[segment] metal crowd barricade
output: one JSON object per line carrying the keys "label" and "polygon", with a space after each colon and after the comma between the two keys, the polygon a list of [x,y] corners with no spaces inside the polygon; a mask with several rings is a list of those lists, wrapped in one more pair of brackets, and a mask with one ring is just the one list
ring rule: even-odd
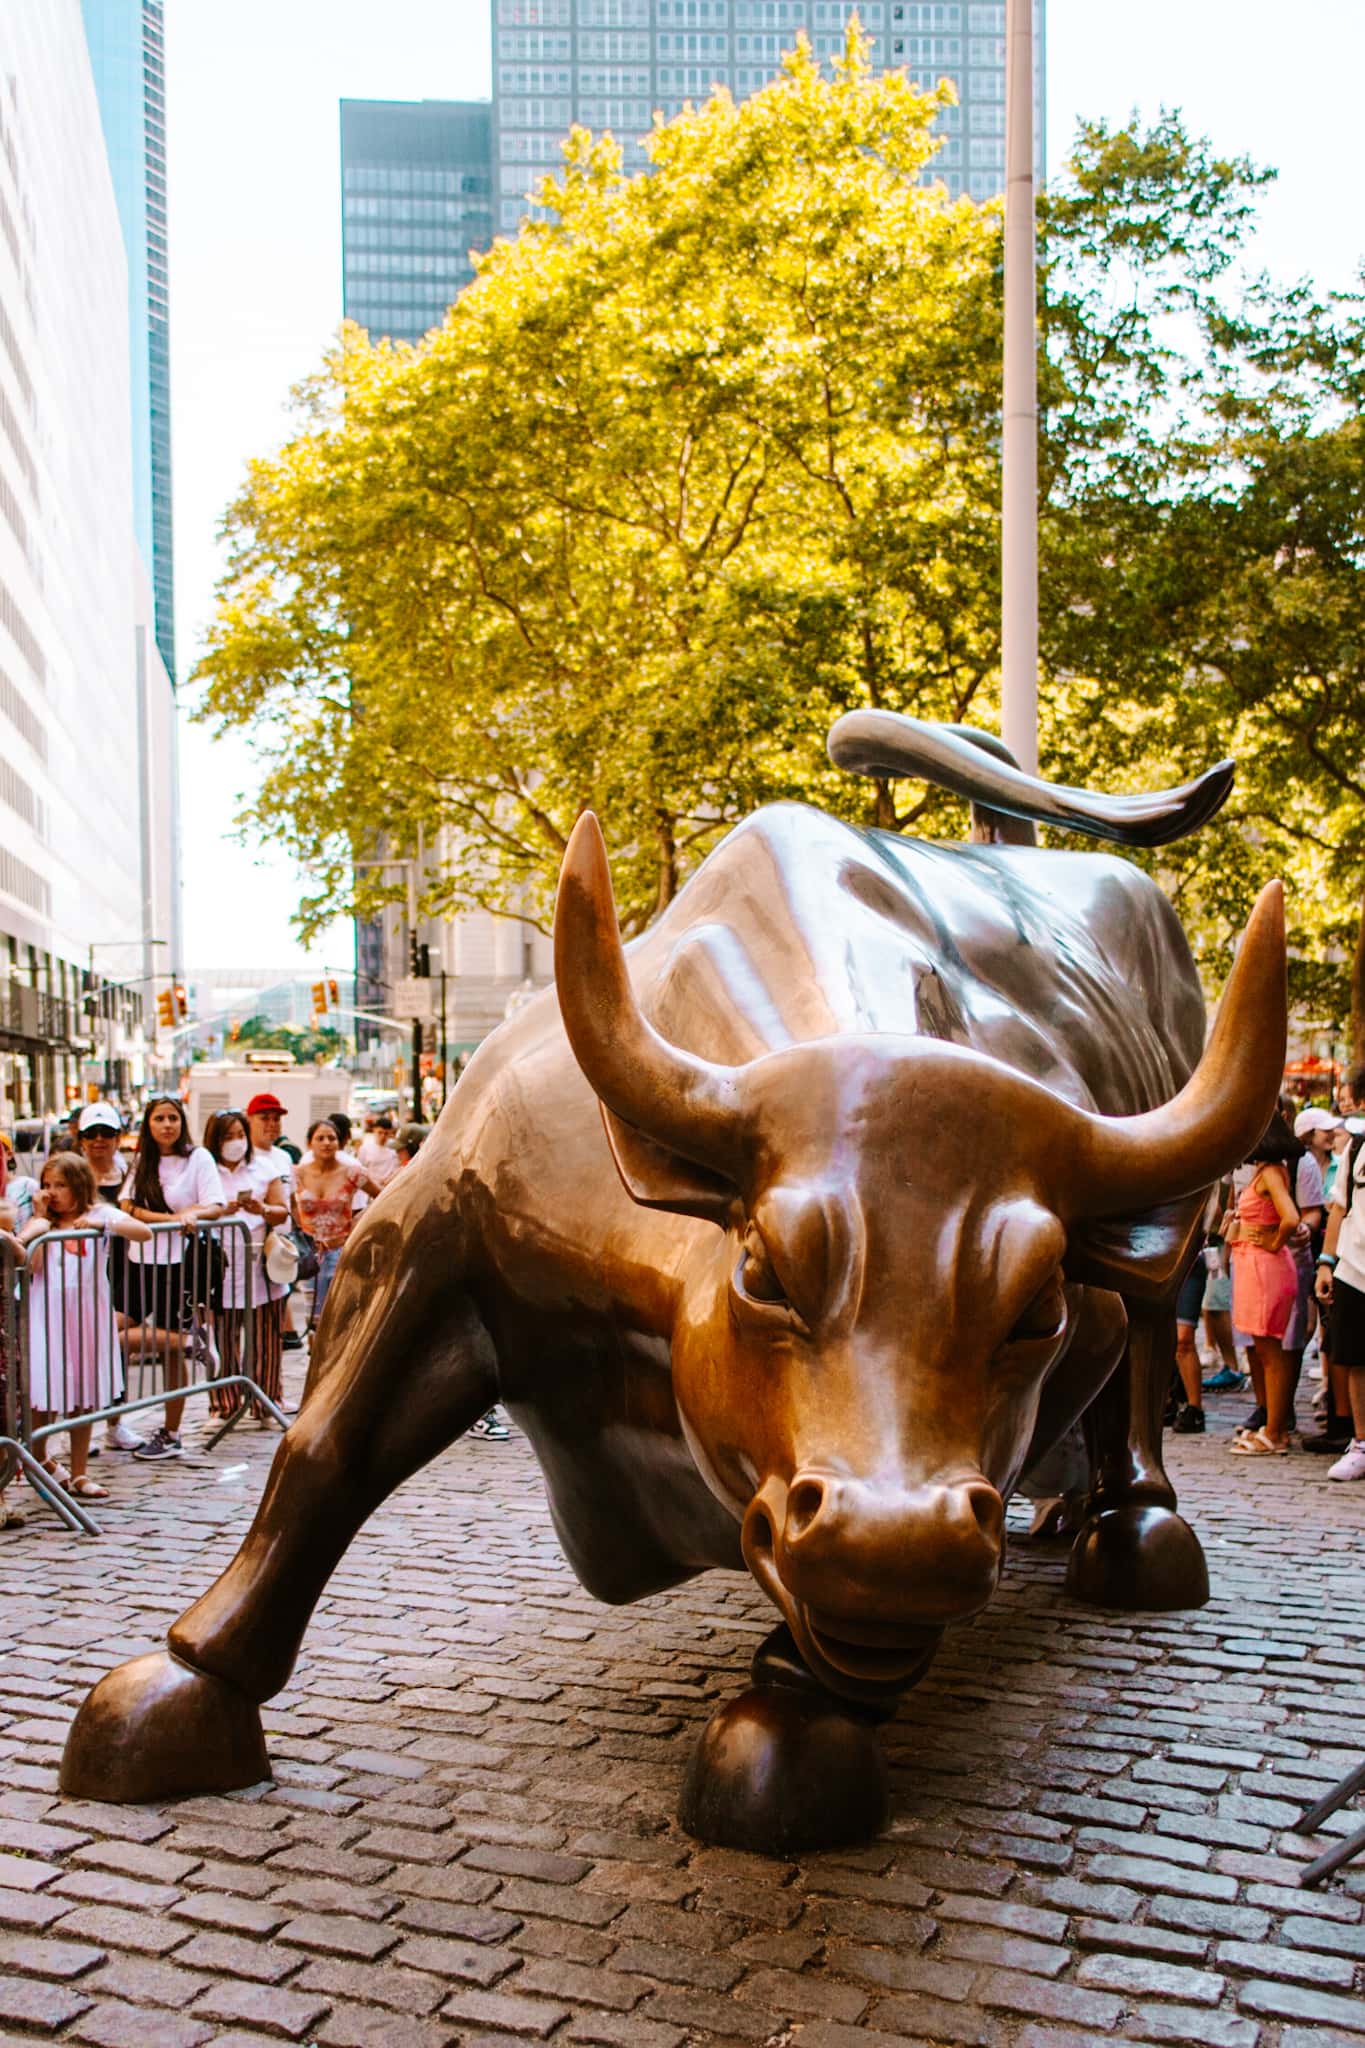
{"label": "metal crowd barricade", "polygon": [[[0,1248],[7,1386],[0,1449],[0,1485],[20,1466],[37,1494],[73,1529],[97,1536],[98,1523],[43,1462],[43,1446],[54,1435],[178,1399],[234,1392],[236,1401],[204,1444],[210,1450],[241,1420],[251,1400],[284,1429],[287,1417],[254,1379],[254,1265],[250,1224],[238,1216],[193,1225],[151,1224],[152,1240],[138,1245],[95,1229],[50,1230],[28,1245],[26,1261],[8,1244]],[[223,1307],[223,1279],[228,1270],[241,1276],[241,1303]],[[234,1355],[223,1358],[219,1339],[231,1344]]]}

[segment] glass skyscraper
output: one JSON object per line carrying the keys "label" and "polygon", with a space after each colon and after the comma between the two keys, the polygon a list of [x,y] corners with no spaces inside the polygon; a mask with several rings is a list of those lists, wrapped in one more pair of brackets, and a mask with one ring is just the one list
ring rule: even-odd
{"label": "glass skyscraper", "polygon": [[[542,174],[560,164],[560,144],[571,123],[613,132],[622,143],[627,172],[645,167],[644,137],[656,111],[670,119],[689,101],[699,105],[720,85],[741,99],[768,83],[803,29],[818,57],[827,62],[842,51],[848,17],[856,12],[871,43],[871,60],[876,70],[903,69],[926,86],[948,76],[956,85],[959,103],[939,117],[945,140],[929,175],[943,180],[951,193],[985,199],[1002,190],[1004,177],[1005,0],[493,0],[493,81],[499,230],[512,233],[527,211],[525,196]],[[1035,0],[1035,157],[1043,164],[1044,0]]]}
{"label": "glass skyscraper", "polygon": [[376,335],[414,341],[442,321],[448,305],[473,275],[468,251],[488,246],[493,234],[491,203],[491,110],[487,102],[408,102],[341,101],[343,304],[345,315]]}
{"label": "glass skyscraper", "polygon": [[175,677],[174,602],[166,186],[163,0],[80,0],[127,261],[136,533],[153,592],[156,644],[168,676]]}

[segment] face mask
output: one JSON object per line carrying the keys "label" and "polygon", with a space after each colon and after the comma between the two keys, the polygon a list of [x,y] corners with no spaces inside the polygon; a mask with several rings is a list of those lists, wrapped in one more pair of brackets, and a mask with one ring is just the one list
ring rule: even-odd
{"label": "face mask", "polygon": [[237,1164],[245,1157],[248,1149],[247,1141],[240,1138],[233,1138],[225,1141],[221,1147],[223,1159],[230,1164]]}

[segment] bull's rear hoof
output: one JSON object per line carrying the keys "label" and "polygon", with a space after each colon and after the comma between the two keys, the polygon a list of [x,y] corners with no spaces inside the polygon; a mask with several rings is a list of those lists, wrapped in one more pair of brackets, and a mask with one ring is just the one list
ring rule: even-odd
{"label": "bull's rear hoof", "polygon": [[720,1709],[702,1732],[684,1783],[679,1816],[684,1829],[699,1841],[777,1856],[867,1841],[883,1829],[888,1816],[888,1776],[879,1741],[871,1725],[843,1710],[833,1698],[779,1685],[752,1688]]}
{"label": "bull's rear hoof", "polygon": [[162,1650],[131,1660],[106,1675],[87,1696],[69,1732],[60,1770],[60,1790],[67,1796],[118,1803],[145,1802],[184,1794],[239,1790],[271,1776],[257,1705],[222,1679],[199,1672]]}
{"label": "bull's rear hoof", "polygon": [[1207,1568],[1200,1542],[1184,1519],[1169,1509],[1147,1504],[1107,1510],[1091,1517],[1077,1538],[1068,1562],[1067,1591],[1086,1603],[1123,1610],[1164,1611],[1201,1607],[1210,1598]]}

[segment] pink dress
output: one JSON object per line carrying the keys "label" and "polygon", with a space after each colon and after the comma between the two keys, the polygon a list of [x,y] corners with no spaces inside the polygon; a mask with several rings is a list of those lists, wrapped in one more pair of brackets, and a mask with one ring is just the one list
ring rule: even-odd
{"label": "pink dress", "polygon": [[[1276,1253],[1235,1238],[1230,1245],[1233,1301],[1232,1314],[1235,1328],[1250,1337],[1262,1336],[1283,1339],[1297,1298],[1297,1270],[1293,1256],[1286,1245]],[[1271,1197],[1251,1184],[1239,1196],[1236,1213],[1239,1224],[1276,1229],[1280,1216]]]}

